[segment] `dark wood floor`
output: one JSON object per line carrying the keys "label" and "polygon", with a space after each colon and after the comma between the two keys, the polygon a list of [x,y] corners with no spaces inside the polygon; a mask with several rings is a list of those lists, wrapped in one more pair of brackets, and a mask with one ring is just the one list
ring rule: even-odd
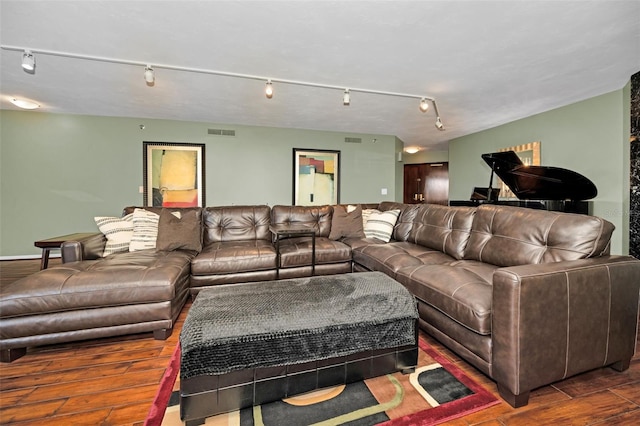
{"label": "dark wood floor", "polygon": [[[89,341],[29,349],[27,355],[13,363],[0,365],[0,424],[36,425],[142,425],[147,414],[160,380],[178,341],[179,332],[189,307],[189,302],[182,313],[172,336],[167,341],[156,341],[148,334]],[[630,369],[622,373],[606,368],[583,374],[534,391],[527,406],[516,410],[504,403],[448,423],[454,425],[640,425],[640,357],[637,353]],[[0,262],[0,286],[36,271],[39,267],[39,260]],[[461,368],[497,395],[497,389],[493,382],[431,338],[423,334],[423,338]],[[60,262],[56,259],[52,259],[51,266]]]}

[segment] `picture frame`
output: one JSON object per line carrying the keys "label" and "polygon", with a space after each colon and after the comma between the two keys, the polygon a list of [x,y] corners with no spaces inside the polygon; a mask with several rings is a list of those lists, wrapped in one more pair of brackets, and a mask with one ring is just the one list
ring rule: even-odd
{"label": "picture frame", "polygon": [[[500,149],[499,152],[514,151],[520,159],[525,166],[541,166],[541,141],[535,141],[530,143],[504,148]],[[517,198],[504,182],[500,181],[500,189],[499,198]]]}
{"label": "picture frame", "polygon": [[332,205],[339,204],[340,200],[340,151],[333,150],[311,149],[293,148],[293,187],[292,204],[304,206],[317,205]]}
{"label": "picture frame", "polygon": [[143,141],[143,205],[155,207],[205,207],[205,144],[165,142],[153,142]]}

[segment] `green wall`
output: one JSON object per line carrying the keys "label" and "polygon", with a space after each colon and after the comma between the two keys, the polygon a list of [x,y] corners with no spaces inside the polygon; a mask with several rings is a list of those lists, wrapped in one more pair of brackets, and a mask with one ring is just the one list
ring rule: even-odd
{"label": "green wall", "polygon": [[[97,215],[119,215],[124,205],[142,205],[142,145],[142,141],[206,143],[206,202],[207,206],[239,204],[292,204],[292,148],[328,149],[341,151],[341,203],[375,202],[402,199],[401,163],[397,162],[397,153],[403,143],[393,136],[245,126],[165,120],[88,116],[2,110],[0,114],[0,256],[6,258],[39,255],[39,250],[32,245],[35,240],[76,232],[98,231],[92,219]],[[236,129],[236,137],[207,135],[209,128]],[[346,136],[362,138],[362,143],[344,143]],[[387,188],[387,195],[381,194],[383,188]]]}
{"label": "green wall", "polygon": [[[291,204],[292,147],[341,150],[341,202],[377,202],[383,200],[402,201],[402,164],[449,160],[450,199],[467,199],[472,187],[488,181],[490,170],[481,159],[480,154],[534,141],[541,141],[542,165],[567,168],[584,174],[596,184],[600,193],[592,202],[592,213],[611,221],[616,227],[612,242],[612,253],[628,253],[629,185],[629,105],[630,90],[628,84],[620,90],[470,135],[452,140],[448,152],[403,154],[403,162],[397,159],[404,143],[395,136],[330,132],[135,118],[103,117],[0,110],[0,257],[5,258],[39,255],[39,250],[32,245],[35,240],[69,233],[96,230],[93,217],[97,215],[119,215],[123,205],[142,205],[142,141],[206,143],[206,205],[264,204]],[[209,128],[236,129],[236,137],[213,136],[206,133]],[[362,144],[344,143],[345,136],[362,138]],[[387,188],[387,195],[380,194],[383,188]]]}
{"label": "green wall", "polygon": [[629,186],[629,140],[630,90],[628,84],[620,90],[516,121],[494,128],[452,140],[449,147],[450,200],[467,200],[473,187],[478,185],[487,186],[489,181],[490,169],[481,158],[481,154],[497,151],[501,148],[537,141],[541,141],[541,165],[546,166],[555,166],[577,171],[592,180],[598,189],[598,196],[591,201],[591,213],[609,220],[616,226],[612,240],[611,253],[628,254]]}
{"label": "green wall", "polygon": [[424,163],[445,162],[449,162],[449,151],[433,151],[425,150],[412,154],[406,153],[405,152],[403,156],[405,164],[420,164]]}

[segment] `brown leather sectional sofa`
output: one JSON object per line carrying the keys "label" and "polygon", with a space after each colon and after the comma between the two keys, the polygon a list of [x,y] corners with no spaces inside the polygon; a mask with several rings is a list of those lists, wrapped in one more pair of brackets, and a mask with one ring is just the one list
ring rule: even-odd
{"label": "brown leather sectional sofa", "polygon": [[[608,249],[614,225],[597,217],[488,205],[477,208],[403,204],[384,202],[375,207],[383,211],[397,209],[401,211],[390,242],[367,238],[329,239],[334,207],[264,206],[209,207],[201,209],[204,245],[200,252],[180,250],[165,252],[151,250],[116,254],[100,259],[104,239],[101,235],[90,241],[64,243],[63,264],[17,281],[3,290],[0,300],[0,352],[5,362],[23,355],[26,347],[113,335],[153,331],[156,338],[167,338],[189,292],[194,296],[206,286],[240,282],[276,279],[277,255],[269,224],[305,223],[316,228],[316,275],[375,270],[384,272],[406,286],[417,297],[421,327],[497,382],[502,397],[513,406],[526,405],[530,390],[591,369],[609,366],[621,371],[628,367],[635,348],[640,286],[640,261],[628,256],[611,256]],[[296,237],[280,241],[281,264],[278,271],[280,279],[305,276],[311,274],[311,237]]]}

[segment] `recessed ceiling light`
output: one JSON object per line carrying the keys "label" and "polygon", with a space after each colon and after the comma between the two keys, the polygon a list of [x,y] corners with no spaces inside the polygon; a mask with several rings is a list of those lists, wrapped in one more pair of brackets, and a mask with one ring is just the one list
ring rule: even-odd
{"label": "recessed ceiling light", "polygon": [[10,98],[10,102],[20,108],[25,109],[31,110],[36,109],[40,107],[40,105],[34,102],[27,100],[20,99],[14,98]]}

